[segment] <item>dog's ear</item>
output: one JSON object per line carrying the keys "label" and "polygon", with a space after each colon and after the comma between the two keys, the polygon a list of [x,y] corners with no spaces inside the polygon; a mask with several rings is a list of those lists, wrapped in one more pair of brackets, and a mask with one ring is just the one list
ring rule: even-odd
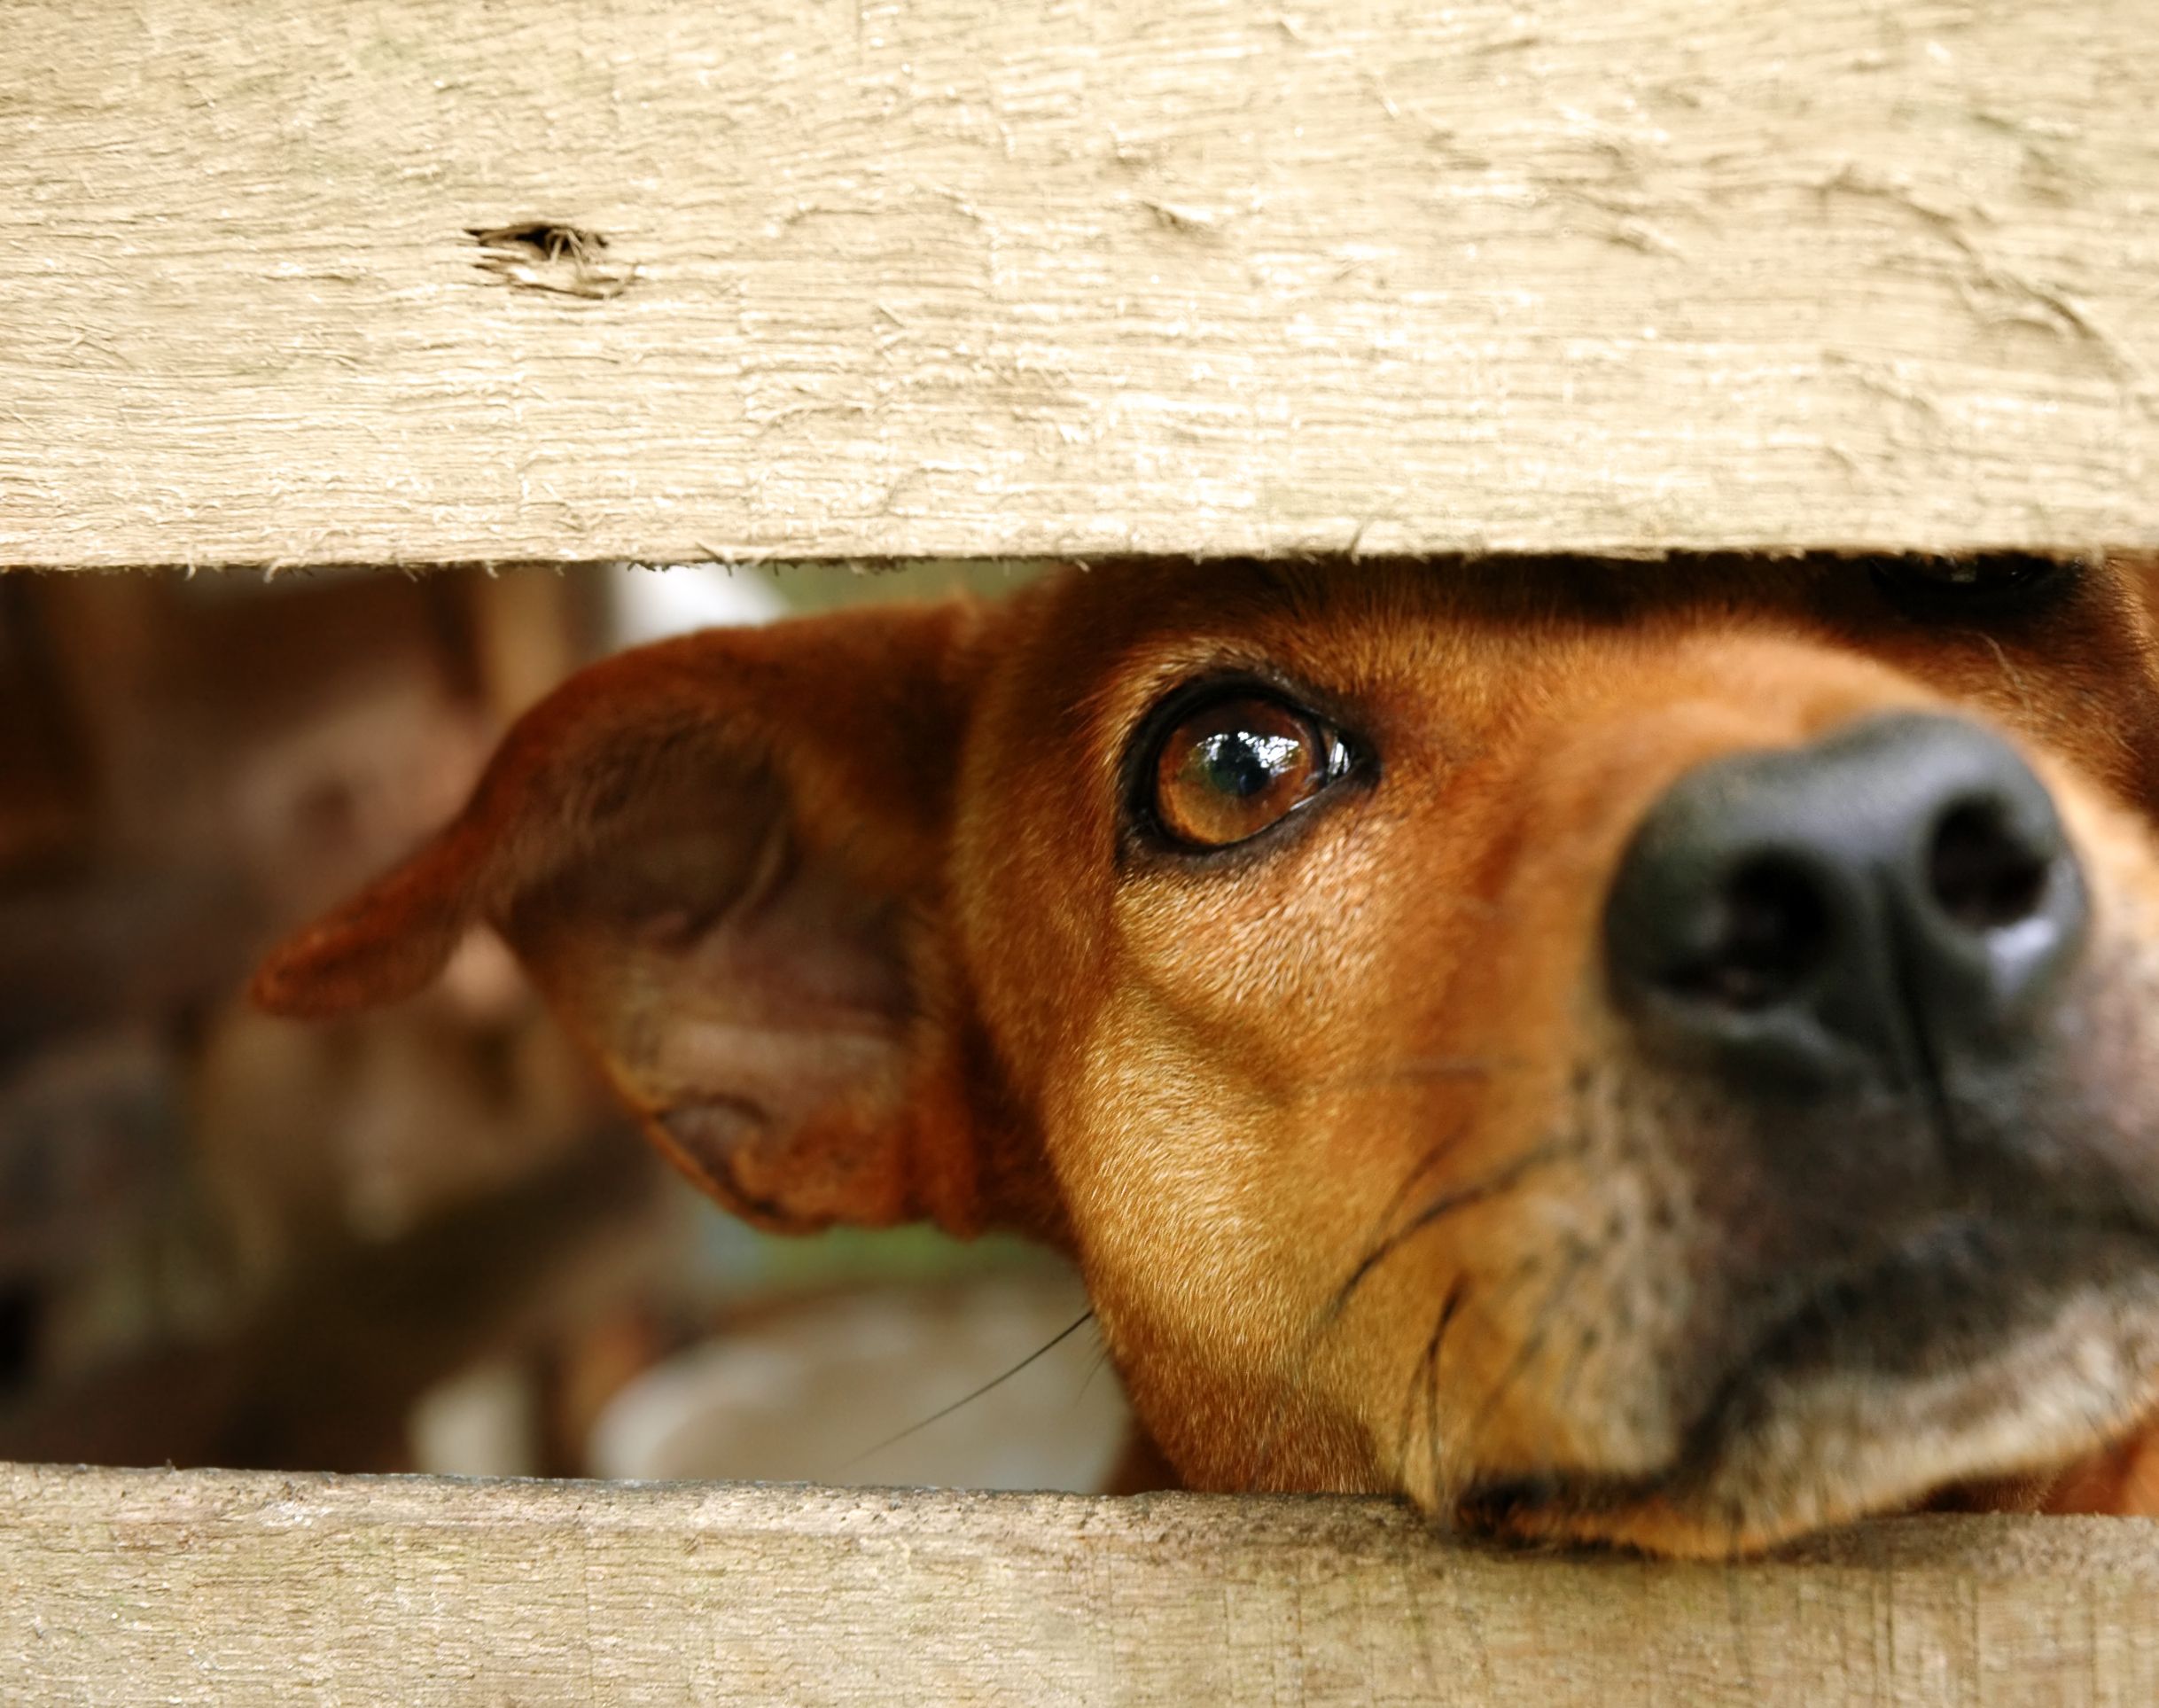
{"label": "dog's ear", "polygon": [[960,1227],[971,1221],[972,1139],[947,1088],[955,1046],[933,958],[956,771],[964,737],[982,608],[959,604],[864,611],[752,629],[712,631],[621,654],[576,676],[514,727],[461,816],[400,868],[273,952],[255,978],[255,1000],[280,1014],[318,1018],[409,996],[431,980],[469,929],[484,920],[503,933],[565,1024],[588,1045],[662,1147],[720,1200],[754,1221],[796,1230],[841,1221],[879,1225],[924,1214]]}

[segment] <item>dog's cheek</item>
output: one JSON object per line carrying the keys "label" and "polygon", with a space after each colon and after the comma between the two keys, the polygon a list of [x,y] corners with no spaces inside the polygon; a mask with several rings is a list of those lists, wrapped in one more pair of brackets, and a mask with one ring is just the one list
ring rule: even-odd
{"label": "dog's cheek", "polygon": [[2050,765],[2050,777],[2084,868],[2084,880],[2092,896],[2093,923],[2088,950],[2057,1017],[2050,1085],[2023,1114],[2016,1137],[2041,1149],[2040,1158],[2071,1178],[2084,1178],[2103,1213],[2116,1210],[2159,1230],[2159,1037],[2152,1020],[2159,1012],[2159,849],[2140,821],[2093,798],[2089,789]]}
{"label": "dog's cheek", "polygon": [[1302,1186],[1282,1177],[1267,1102],[1230,1076],[1196,1062],[1140,1012],[1146,1002],[1128,987],[1103,1008],[1101,1045],[1088,1049],[1058,1086],[1048,1124],[1053,1152],[1097,1321],[1143,1422],[1185,1481],[1196,1487],[1361,1487],[1337,1427],[1304,1402],[1284,1374],[1312,1314],[1298,1291],[1286,1231],[1298,1221],[1294,1201]]}

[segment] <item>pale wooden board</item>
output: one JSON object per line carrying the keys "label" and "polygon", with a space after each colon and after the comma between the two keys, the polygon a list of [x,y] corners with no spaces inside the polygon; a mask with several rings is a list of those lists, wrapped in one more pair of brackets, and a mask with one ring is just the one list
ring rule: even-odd
{"label": "pale wooden board", "polygon": [[1854,1532],[1788,1560],[1728,1570],[1514,1555],[1437,1539],[1399,1509],[1370,1501],[891,1494],[772,1486],[513,1484],[0,1467],[0,1699],[8,1703],[484,1704],[2103,1704],[2145,1708],[2159,1696],[2159,1529],[2124,1520],[1911,1519]]}
{"label": "pale wooden board", "polygon": [[[189,0],[7,0],[0,7],[0,565],[260,564],[1485,549],[2159,544],[2159,37],[2148,0],[1359,0],[1289,9],[1235,0],[365,0],[282,7]],[[544,295],[482,272],[466,229],[544,216],[595,228],[637,277],[609,301]]]}

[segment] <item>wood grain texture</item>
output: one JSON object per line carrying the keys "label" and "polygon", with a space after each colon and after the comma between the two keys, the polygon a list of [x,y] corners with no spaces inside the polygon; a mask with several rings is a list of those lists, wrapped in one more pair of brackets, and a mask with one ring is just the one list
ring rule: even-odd
{"label": "wood grain texture", "polygon": [[1615,1558],[1532,1558],[1438,1540],[1399,1508],[1371,1501],[896,1494],[769,1486],[507,1484],[0,1467],[0,1701],[24,1703],[434,1704],[2108,1704],[2138,1708],[2159,1699],[2159,1530],[2123,1520],[1920,1519],[1866,1527],[1769,1565],[1668,1568]]}
{"label": "wood grain texture", "polygon": [[[1290,11],[1238,0],[635,0],[566,11],[548,0],[374,0],[300,7],[189,0],[8,0],[0,33],[0,565],[292,564],[1469,550],[2159,545],[2159,41],[2147,0],[1361,0]],[[593,298],[558,293],[580,262],[483,251],[469,232],[545,218],[598,232]]]}

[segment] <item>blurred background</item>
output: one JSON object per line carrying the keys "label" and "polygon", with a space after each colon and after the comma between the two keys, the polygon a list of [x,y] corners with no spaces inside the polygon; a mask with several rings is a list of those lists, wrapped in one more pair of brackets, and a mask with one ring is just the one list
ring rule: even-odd
{"label": "blurred background", "polygon": [[455,810],[506,722],[579,664],[617,647],[708,624],[757,621],[847,601],[1009,591],[1012,573],[975,565],[870,574],[829,567],[242,577],[80,574],[0,577],[0,1458],[111,1463],[652,1478],[701,1477],[1085,1489],[1101,1486],[1122,1443],[1123,1402],[1088,1324],[993,1392],[928,1421],[1046,1345],[1085,1312],[1077,1280],[1057,1261],[1008,1240],[961,1245],[920,1230],[776,1240],[724,1218],[651,1155],[552,1027],[498,942],[476,935],[434,990],[399,1009],[324,1026],[279,1022],[247,1010],[238,994],[262,948],[400,855]]}

